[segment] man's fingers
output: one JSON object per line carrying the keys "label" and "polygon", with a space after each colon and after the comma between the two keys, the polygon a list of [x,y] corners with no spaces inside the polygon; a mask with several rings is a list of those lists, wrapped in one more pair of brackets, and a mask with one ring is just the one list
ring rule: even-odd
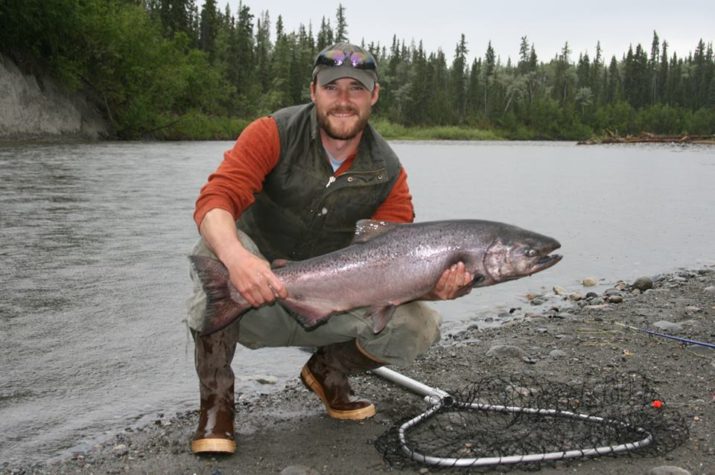
{"label": "man's fingers", "polygon": [[267,282],[275,298],[288,298],[288,293],[283,283],[274,273],[270,272],[270,274],[266,276],[267,278]]}
{"label": "man's fingers", "polygon": [[436,289],[441,295],[442,299],[455,299],[469,292],[464,289],[469,287],[469,285],[473,279],[472,274],[466,271],[464,263],[460,262],[453,265],[444,272],[437,284]]}
{"label": "man's fingers", "polygon": [[283,298],[287,297],[287,291],[282,283],[271,271],[257,275],[251,290],[251,294],[253,298],[253,302],[249,301],[252,305],[256,307],[264,304],[273,302],[277,298]]}

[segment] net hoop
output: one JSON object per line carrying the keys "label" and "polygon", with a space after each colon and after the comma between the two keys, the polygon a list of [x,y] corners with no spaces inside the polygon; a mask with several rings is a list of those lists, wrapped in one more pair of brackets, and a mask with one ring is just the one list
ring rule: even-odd
{"label": "net hoop", "polygon": [[402,452],[416,462],[443,467],[464,467],[487,466],[553,461],[583,457],[592,457],[615,454],[632,451],[647,446],[653,442],[653,435],[641,427],[631,427],[634,431],[645,436],[639,440],[616,445],[542,453],[489,457],[467,458],[451,458],[426,455],[410,448],[407,438],[408,431],[431,418],[446,407],[468,410],[475,410],[499,412],[503,413],[530,414],[584,420],[591,422],[629,427],[626,423],[616,420],[585,414],[553,409],[537,409],[525,407],[494,405],[478,403],[462,403],[451,400],[438,399],[433,396],[430,401],[437,402],[423,413],[403,423],[399,428],[398,435]]}

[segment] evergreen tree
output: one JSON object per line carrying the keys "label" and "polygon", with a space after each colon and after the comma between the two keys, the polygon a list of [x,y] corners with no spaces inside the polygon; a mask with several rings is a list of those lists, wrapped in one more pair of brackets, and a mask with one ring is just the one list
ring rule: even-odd
{"label": "evergreen tree", "polygon": [[650,78],[650,101],[652,105],[660,102],[658,83],[660,58],[660,42],[657,34],[654,30],[653,34],[653,38],[651,46],[651,55],[648,63],[648,67]]}
{"label": "evergreen tree", "polygon": [[429,88],[431,92],[430,100],[428,104],[428,108],[431,124],[438,125],[447,125],[454,122],[454,110],[449,99],[449,73],[446,58],[444,52],[439,48],[436,53],[430,54],[428,63],[430,71],[428,71],[432,78]]}
{"label": "evergreen tree", "polygon": [[253,20],[254,16],[250,11],[249,5],[239,4],[238,18],[235,29],[235,56],[230,63],[235,71],[235,80],[234,84],[237,90],[239,95],[245,96],[249,94],[254,81],[255,68],[256,60],[255,62],[253,31]]}
{"label": "evergreen tree", "polygon": [[562,48],[561,52],[553,63],[554,68],[553,89],[553,96],[559,103],[562,107],[569,103],[573,94],[575,87],[575,79],[570,61],[570,55],[571,51],[567,41]]}
{"label": "evergreen tree", "polygon": [[209,58],[213,58],[216,50],[216,38],[218,34],[220,23],[219,14],[216,8],[216,0],[205,0],[200,15],[199,46],[200,49],[208,53]]}
{"label": "evergreen tree", "polygon": [[668,75],[667,88],[667,96],[671,105],[678,105],[683,106],[684,104],[683,77],[683,62],[678,58],[677,53],[673,53],[668,69],[669,67],[670,74]]}
{"label": "evergreen tree", "polygon": [[318,51],[322,50],[328,46],[335,43],[332,29],[330,25],[330,21],[325,19],[325,17],[322,17],[320,29],[318,33],[317,40],[317,47]]}
{"label": "evergreen tree", "polygon": [[400,108],[402,115],[402,120],[409,125],[415,125],[429,123],[431,88],[431,76],[422,43],[421,41],[418,47],[413,49],[410,64],[410,69],[409,78],[406,84],[398,90],[397,96],[399,103],[405,104]]}
{"label": "evergreen tree", "polygon": [[335,42],[348,42],[347,22],[345,16],[345,9],[342,4],[339,4],[338,9],[336,15],[336,19],[337,23],[335,32],[334,36]]}
{"label": "evergreen tree", "polygon": [[268,11],[263,11],[257,21],[255,44],[256,77],[261,92],[265,93],[269,92],[271,86],[270,67],[270,55],[272,50],[272,46],[270,38],[270,17]]}
{"label": "evergreen tree", "polygon": [[661,56],[659,61],[657,85],[657,96],[662,103],[669,104],[670,102],[670,98],[667,93],[668,89],[667,85],[669,73],[668,60],[668,43],[664,40],[662,43],[661,52]]}
{"label": "evergreen tree", "polygon": [[470,70],[466,98],[467,103],[466,114],[468,118],[477,118],[483,110],[483,107],[481,103],[482,98],[481,71],[481,59],[475,58],[472,63]]}
{"label": "evergreen tree", "polygon": [[483,81],[484,97],[483,103],[484,109],[484,117],[487,118],[490,116],[490,87],[496,68],[496,62],[495,53],[490,41],[489,40],[485,56],[484,65],[484,77]]}
{"label": "evergreen tree", "polygon": [[266,105],[270,109],[276,109],[291,105],[292,96],[291,85],[291,68],[293,56],[292,53],[295,49],[284,29],[282,16],[279,15],[276,24],[276,40],[271,57],[270,74],[271,79],[270,98]]}
{"label": "evergreen tree", "polygon": [[591,64],[590,59],[587,52],[579,55],[578,65],[576,69],[577,83],[577,88],[587,88],[591,89],[592,85],[591,81],[592,77]]}
{"label": "evergreen tree", "polygon": [[606,103],[614,103],[620,100],[622,96],[622,85],[618,63],[615,56],[613,55],[608,69],[606,83]]}
{"label": "evergreen tree", "polygon": [[635,109],[645,106],[650,103],[650,89],[651,83],[648,65],[648,59],[640,44],[637,44],[635,52],[630,46],[626,56],[623,71],[623,91],[624,97]]}
{"label": "evergreen tree", "polygon": [[700,39],[693,56],[692,67],[692,72],[690,84],[690,100],[688,106],[694,109],[700,104],[706,103],[706,98],[709,88],[709,84],[707,70],[706,50],[705,43]]}
{"label": "evergreen tree", "polygon": [[706,51],[705,62],[705,66],[704,64],[705,71],[702,83],[703,90],[705,91],[700,103],[699,106],[704,107],[711,108],[715,106],[715,95],[713,94],[715,85],[715,60],[712,43],[709,43]]}
{"label": "evergreen tree", "polygon": [[527,36],[522,36],[521,40],[519,52],[519,59],[517,67],[519,74],[524,75],[531,71],[532,71],[531,50],[527,40]]}
{"label": "evergreen tree", "polygon": [[192,20],[191,11],[195,9],[194,0],[159,0],[151,3],[158,9],[159,17],[163,26],[165,36],[171,37],[180,32],[185,34],[190,37],[195,37],[192,28]]}
{"label": "evergreen tree", "polygon": [[467,79],[466,74],[466,56],[468,52],[465,36],[466,35],[462,34],[460,40],[455,49],[455,56],[452,64],[451,75],[451,94],[453,101],[453,106],[456,113],[458,123],[463,123],[465,119],[467,102],[466,99]]}

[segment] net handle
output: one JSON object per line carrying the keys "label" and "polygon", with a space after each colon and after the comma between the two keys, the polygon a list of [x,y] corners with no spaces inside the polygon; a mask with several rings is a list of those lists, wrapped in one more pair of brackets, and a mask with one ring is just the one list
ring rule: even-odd
{"label": "net handle", "polygon": [[438,388],[434,388],[404,375],[398,372],[384,366],[371,370],[371,372],[385,379],[401,386],[424,397],[426,401],[433,405],[452,402],[452,398],[450,394]]}

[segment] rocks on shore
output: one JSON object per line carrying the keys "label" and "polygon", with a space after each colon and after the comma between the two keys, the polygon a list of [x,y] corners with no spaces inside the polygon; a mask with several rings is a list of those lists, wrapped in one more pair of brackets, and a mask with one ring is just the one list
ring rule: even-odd
{"label": "rocks on shore", "polygon": [[692,475],[689,471],[679,467],[675,466],[658,466],[660,467],[655,467],[648,471],[646,475]]}

